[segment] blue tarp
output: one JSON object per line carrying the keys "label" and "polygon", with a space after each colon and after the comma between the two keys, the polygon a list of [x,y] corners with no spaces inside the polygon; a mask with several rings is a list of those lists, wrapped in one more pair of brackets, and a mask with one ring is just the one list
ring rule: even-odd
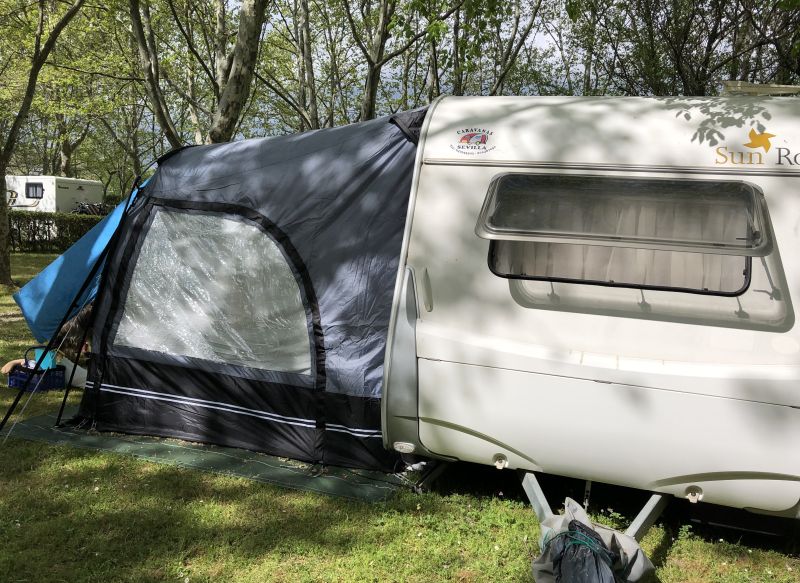
{"label": "blue tarp", "polygon": [[[20,308],[31,331],[38,342],[44,343],[53,335],[71,304],[110,241],[125,212],[127,201],[124,201],[65,252],[57,258],[13,296]],[[103,270],[102,265],[96,272],[70,316],[74,316],[95,297]],[[134,190],[130,197],[134,198],[139,190]]]}

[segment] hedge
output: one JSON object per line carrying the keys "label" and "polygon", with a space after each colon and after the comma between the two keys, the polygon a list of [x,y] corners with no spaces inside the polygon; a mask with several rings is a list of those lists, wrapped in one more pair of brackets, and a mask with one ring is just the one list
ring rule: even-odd
{"label": "hedge", "polygon": [[41,252],[62,253],[101,220],[104,216],[84,215],[61,213],[52,213],[17,210],[9,210],[10,243],[12,252]]}

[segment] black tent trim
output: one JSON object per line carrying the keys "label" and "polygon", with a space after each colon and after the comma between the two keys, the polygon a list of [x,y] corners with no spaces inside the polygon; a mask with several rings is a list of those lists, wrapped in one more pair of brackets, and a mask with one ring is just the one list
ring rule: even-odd
{"label": "black tent trim", "polygon": [[[252,380],[187,368],[125,358],[96,356],[91,364],[101,366],[106,380],[99,383],[89,381],[76,423],[86,418],[100,431],[120,431],[177,438],[256,450],[310,462],[357,467],[375,467],[378,460],[385,469],[392,469],[396,459],[383,447],[380,429],[380,401],[330,393],[326,391]],[[329,421],[321,425],[318,415],[320,401],[328,410]],[[237,405],[220,400],[221,396],[237,394]],[[357,427],[347,424],[354,418],[362,419],[365,426]],[[97,372],[90,369],[90,379]]]}
{"label": "black tent trim", "polygon": [[418,145],[421,133],[421,129],[428,110],[428,105],[420,108],[395,114],[390,117],[390,122],[395,124],[413,144]]}
{"label": "black tent trim", "polygon": [[[107,264],[100,281],[98,297],[95,301],[94,314],[95,322],[104,321],[109,314],[115,314],[120,312],[120,304],[123,298],[119,293],[120,288],[127,290],[132,272],[132,267],[138,255],[139,248],[135,244],[140,239],[150,217],[149,208],[149,193],[144,187],[137,198],[136,203],[123,218],[119,227],[121,236],[113,242],[106,259]],[[109,341],[116,333],[116,322],[111,326],[103,326],[93,340],[96,354],[107,354]],[[127,231],[122,224],[130,221],[130,227]],[[124,282],[120,280],[120,271],[123,277],[128,277]],[[107,302],[101,300],[108,298]]]}

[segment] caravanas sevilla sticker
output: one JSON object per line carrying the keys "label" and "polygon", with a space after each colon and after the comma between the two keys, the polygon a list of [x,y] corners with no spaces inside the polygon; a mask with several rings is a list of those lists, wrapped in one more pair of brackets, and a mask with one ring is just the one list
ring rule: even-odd
{"label": "caravanas sevilla sticker", "polygon": [[457,141],[449,146],[458,153],[468,155],[477,155],[484,154],[496,148],[496,146],[491,144],[493,131],[481,128],[466,128],[457,130]]}

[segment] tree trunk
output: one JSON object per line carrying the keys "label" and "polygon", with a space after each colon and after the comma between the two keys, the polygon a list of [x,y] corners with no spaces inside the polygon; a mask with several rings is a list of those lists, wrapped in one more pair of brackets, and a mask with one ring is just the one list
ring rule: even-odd
{"label": "tree trunk", "polygon": [[14,285],[11,278],[10,259],[10,237],[8,213],[8,205],[6,201],[6,182],[5,177],[7,172],[8,164],[7,160],[0,159],[0,194],[2,194],[2,198],[0,198],[0,248],[2,248],[2,253],[0,253],[0,285]]}
{"label": "tree trunk", "polygon": [[360,112],[360,121],[370,120],[376,118],[376,108],[377,94],[380,81],[381,71],[381,67],[376,65],[370,65],[365,79],[365,85]]}
{"label": "tree trunk", "polygon": [[6,136],[0,151],[0,192],[3,196],[0,200],[0,284],[13,285],[10,268],[10,248],[8,214],[6,199],[5,176],[23,124],[29,112],[33,100],[40,71],[53,49],[60,34],[82,7],[84,0],[78,0],[70,7],[53,28],[43,44],[45,1],[39,0],[39,20],[34,45],[34,51],[31,61],[31,67],[23,100]]}
{"label": "tree trunk", "polygon": [[303,16],[298,5],[298,0],[295,0],[293,6],[291,17],[293,28],[292,35],[297,53],[296,56],[296,76],[298,87],[297,103],[302,112],[299,117],[298,130],[299,134],[311,128],[311,124],[307,114],[307,86],[305,69],[306,65],[305,54],[305,45],[303,37]]}
{"label": "tree trunk", "polygon": [[538,0],[537,4],[532,9],[530,19],[522,31],[518,33],[522,15],[521,6],[519,0],[515,5],[514,20],[512,30],[509,38],[507,47],[503,48],[503,42],[501,34],[501,29],[497,29],[497,45],[500,53],[499,60],[496,64],[495,69],[497,72],[489,93],[491,95],[497,95],[502,93],[504,83],[507,76],[516,62],[518,55],[531,32],[538,15],[542,0]]}
{"label": "tree trunk", "polygon": [[216,14],[215,56],[216,74],[215,98],[219,100],[221,92],[227,83],[230,67],[229,56],[227,50],[227,35],[226,12],[225,0],[215,0]]}
{"label": "tree trunk", "polygon": [[429,73],[430,77],[428,87],[428,99],[429,103],[441,94],[440,79],[440,75],[438,65],[438,54],[436,46],[436,41],[432,39],[430,42],[430,53],[429,57],[430,61],[429,66]]}
{"label": "tree trunk", "polygon": [[132,27],[138,50],[140,63],[145,79],[144,86],[156,119],[172,148],[182,147],[182,141],[174,125],[160,87],[158,58],[154,41],[154,36],[150,22],[148,6],[146,4],[143,17],[139,0],[131,0],[129,5]]}
{"label": "tree trunk", "polygon": [[461,46],[462,42],[461,35],[461,22],[460,18],[461,12],[459,8],[455,13],[453,31],[453,95],[458,96],[463,95],[464,73],[461,56]]}
{"label": "tree trunk", "polygon": [[395,3],[391,0],[382,0],[380,7],[380,14],[374,35],[368,42],[367,69],[364,91],[360,112],[360,120],[364,121],[374,119],[376,115],[376,102],[382,67],[385,62],[384,57],[386,44],[390,35],[389,27],[395,10]]}
{"label": "tree trunk", "polygon": [[58,175],[64,177],[72,177],[72,168],[71,164],[72,160],[72,148],[68,136],[65,136],[60,143],[59,156],[59,168]]}
{"label": "tree trunk", "polygon": [[594,63],[594,55],[596,39],[597,19],[597,7],[595,2],[589,2],[589,16],[587,36],[587,46],[585,50],[585,54],[583,66],[583,88],[582,95],[586,96],[593,94],[592,79],[592,70]]}
{"label": "tree trunk", "polygon": [[230,141],[245,103],[249,95],[258,53],[259,41],[265,14],[266,0],[245,0],[240,8],[238,34],[227,82],[222,92],[209,135],[209,142],[214,143]]}
{"label": "tree trunk", "polygon": [[190,100],[188,104],[189,110],[189,116],[193,126],[194,126],[194,140],[196,145],[200,145],[204,143],[201,124],[198,109],[196,103],[196,98],[194,72],[193,67],[190,65],[187,69],[187,87]]}
{"label": "tree trunk", "polygon": [[308,0],[300,0],[300,14],[301,18],[300,27],[300,42],[304,73],[305,77],[302,81],[305,85],[308,117],[310,121],[311,129],[320,129],[320,124],[319,117],[315,75],[313,66],[312,45],[311,38],[310,15]]}

